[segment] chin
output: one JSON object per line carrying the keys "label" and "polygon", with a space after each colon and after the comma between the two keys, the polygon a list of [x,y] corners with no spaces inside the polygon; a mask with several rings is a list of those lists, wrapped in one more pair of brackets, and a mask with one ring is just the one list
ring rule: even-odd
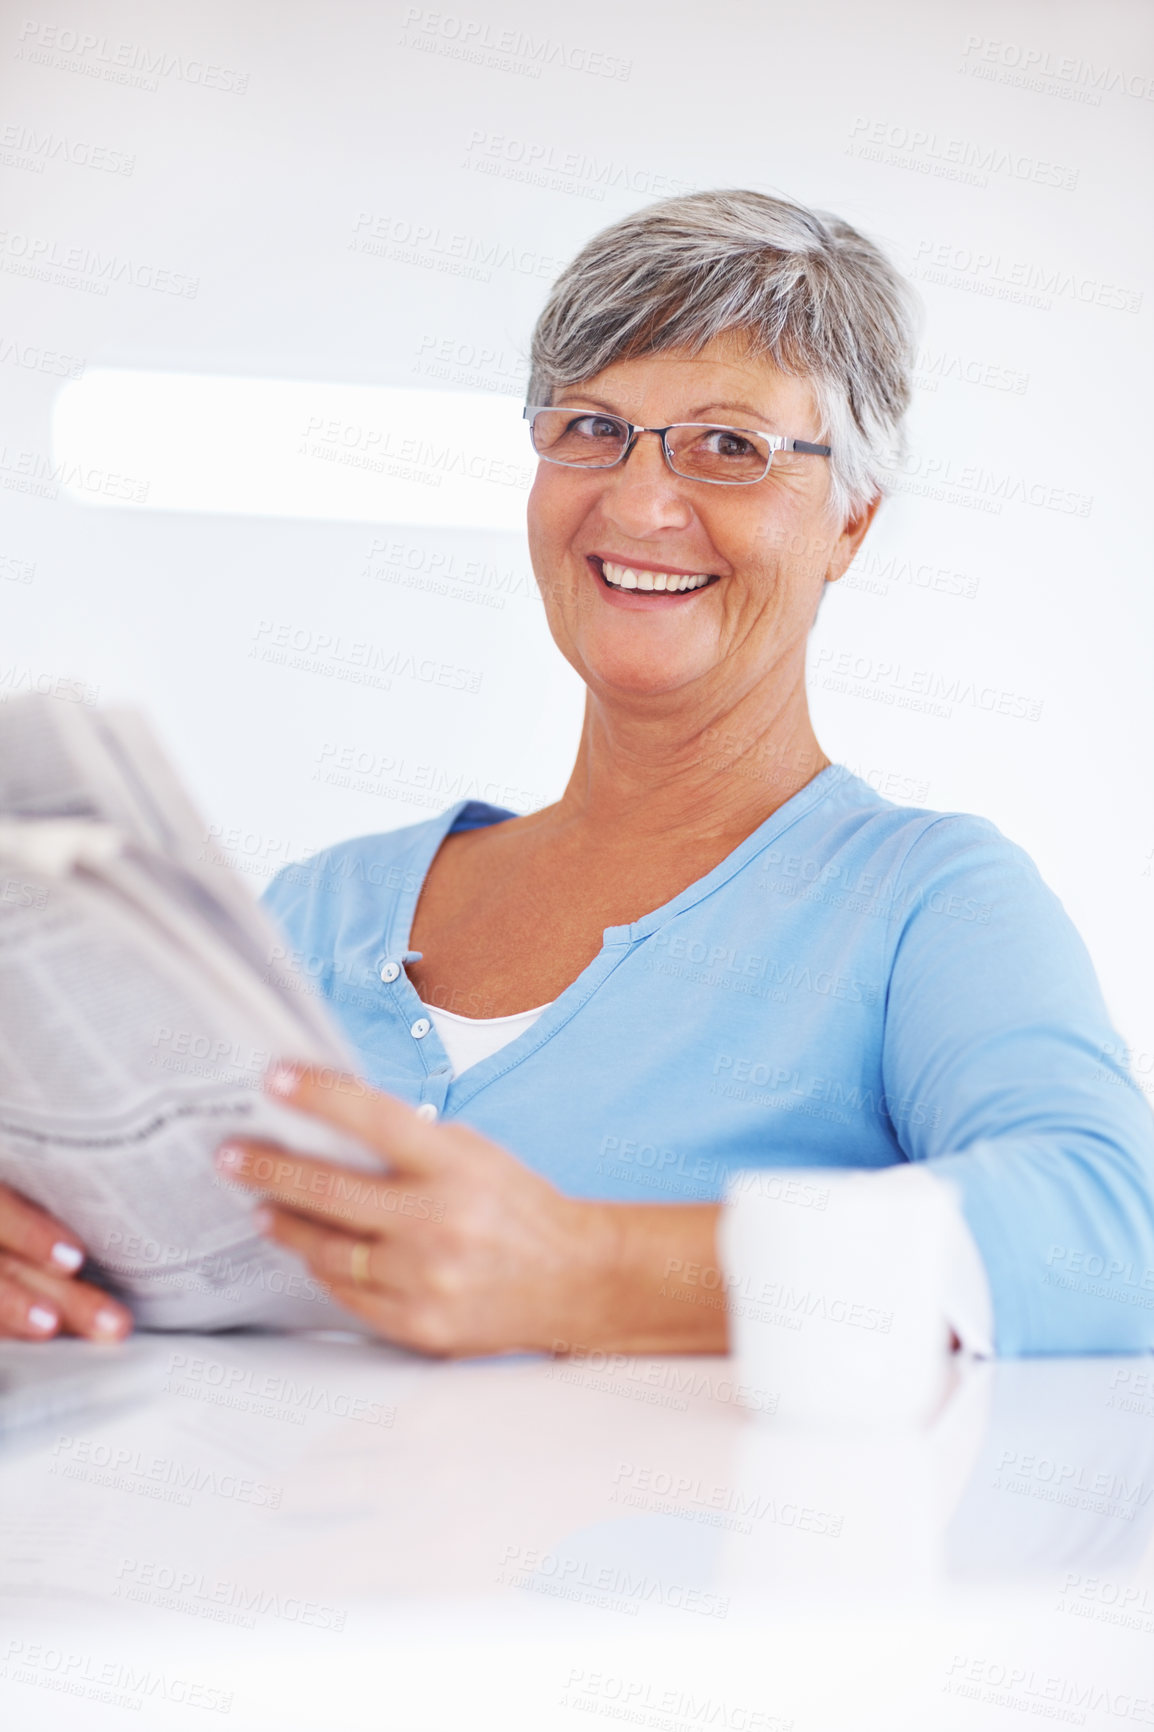
{"label": "chin", "polygon": [[656,697],[681,690],[710,672],[713,664],[702,658],[656,658],[650,654],[642,658],[622,654],[591,657],[582,663],[580,670],[585,681],[593,690],[621,696]]}

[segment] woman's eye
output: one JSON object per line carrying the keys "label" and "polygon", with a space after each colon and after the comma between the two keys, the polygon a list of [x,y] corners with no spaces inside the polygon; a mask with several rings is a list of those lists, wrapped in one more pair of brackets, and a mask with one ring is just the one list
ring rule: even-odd
{"label": "woman's eye", "polygon": [[580,436],[600,439],[618,437],[620,430],[618,423],[608,418],[592,416],[583,416],[570,423],[568,430]]}
{"label": "woman's eye", "polygon": [[718,456],[739,458],[748,456],[753,450],[751,443],[740,434],[728,429],[717,429],[707,437],[710,447]]}

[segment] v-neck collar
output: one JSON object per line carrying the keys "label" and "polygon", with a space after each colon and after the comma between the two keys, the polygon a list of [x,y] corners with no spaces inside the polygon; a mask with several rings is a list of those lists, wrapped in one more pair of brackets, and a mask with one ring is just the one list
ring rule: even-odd
{"label": "v-neck collar", "polygon": [[[535,1022],[522,1034],[453,1078],[447,1088],[446,1112],[454,1113],[480,1090],[527,1058],[569,1021],[627,955],[632,946],[687,909],[710,896],[853,774],[842,765],[830,764],[776,810],[706,874],[652,912],[632,923],[604,928],[602,948],[580,975],[545,1008]],[[410,949],[410,939],[417,903],[436,853],[467,808],[494,815],[473,827],[483,827],[517,816],[510,810],[467,799],[456,802],[430,824],[407,858],[408,871],[405,886],[395,905],[387,941],[390,955],[402,962],[418,960],[421,954]],[[398,987],[411,993],[415,1004],[422,1004],[414,986],[403,971]],[[424,1038],[441,1046],[435,1028]]]}

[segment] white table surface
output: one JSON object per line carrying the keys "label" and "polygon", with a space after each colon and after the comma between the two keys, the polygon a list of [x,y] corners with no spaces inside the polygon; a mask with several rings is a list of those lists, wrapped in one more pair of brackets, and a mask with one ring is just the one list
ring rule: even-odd
{"label": "white table surface", "polygon": [[[230,1725],[240,1732],[427,1732],[645,1726],[665,1732],[987,1732],[1050,1723],[1110,1732],[1154,1723],[1154,1358],[1054,1360],[970,1366],[934,1426],[872,1434],[852,1425],[805,1433],[738,1406],[727,1360],[631,1360],[595,1367],[529,1358],[445,1366],[349,1339],[230,1336],[146,1336],[106,1362],[138,1383],[121,1405],[69,1413],[0,1444],[0,1723],[11,1732]],[[57,1349],[0,1347],[0,1370],[18,1356]]]}

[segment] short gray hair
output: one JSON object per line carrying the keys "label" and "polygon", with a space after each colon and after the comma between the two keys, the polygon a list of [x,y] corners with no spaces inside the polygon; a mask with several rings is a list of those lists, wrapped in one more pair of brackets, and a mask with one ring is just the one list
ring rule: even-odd
{"label": "short gray hair", "polygon": [[908,405],[919,308],[914,292],[878,247],[838,217],[749,190],[704,191],[662,201],[621,219],[592,238],[556,280],[532,336],[528,402],[547,405],[556,392],[590,378],[614,362],[680,347],[694,352],[726,331],[745,334],[752,355],[767,355],[784,371],[810,380],[821,420],[820,438],[832,446],[830,509],[843,519],[883,490],[884,472],[900,444],[900,422]]}

